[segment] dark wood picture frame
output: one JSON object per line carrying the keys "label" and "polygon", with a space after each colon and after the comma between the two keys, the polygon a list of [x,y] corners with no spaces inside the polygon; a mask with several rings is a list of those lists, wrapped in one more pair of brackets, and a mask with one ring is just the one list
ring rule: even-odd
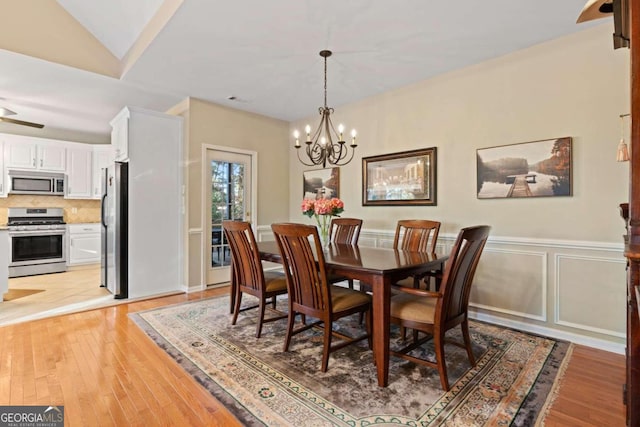
{"label": "dark wood picture frame", "polygon": [[427,148],[382,155],[365,157],[362,160],[362,206],[423,205],[421,206],[436,206],[437,202],[436,193],[437,187],[436,183],[437,171],[437,147]]}
{"label": "dark wood picture frame", "polygon": [[320,169],[305,171],[303,173],[303,199],[336,198],[340,197],[340,167],[334,167],[332,168]]}
{"label": "dark wood picture frame", "polygon": [[477,149],[477,199],[514,198],[549,197],[572,196],[572,137],[562,137],[550,139]]}

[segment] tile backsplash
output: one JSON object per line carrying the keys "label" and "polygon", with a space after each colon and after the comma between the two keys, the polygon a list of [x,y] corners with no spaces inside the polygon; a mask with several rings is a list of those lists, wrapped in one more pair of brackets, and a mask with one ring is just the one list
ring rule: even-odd
{"label": "tile backsplash", "polygon": [[95,223],[100,222],[101,208],[101,200],[73,199],[65,199],[61,196],[16,195],[10,195],[6,198],[0,198],[0,224],[7,224],[8,207],[24,207],[29,208],[31,207],[64,208],[64,220],[68,223]]}

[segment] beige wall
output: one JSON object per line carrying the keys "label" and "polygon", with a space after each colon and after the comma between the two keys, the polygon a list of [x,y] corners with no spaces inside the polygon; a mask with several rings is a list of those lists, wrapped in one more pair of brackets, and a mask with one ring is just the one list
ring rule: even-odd
{"label": "beige wall", "polygon": [[[623,223],[618,214],[618,204],[627,201],[628,163],[615,162],[617,144],[620,138],[620,114],[629,112],[629,49],[612,50],[612,24],[606,24],[345,106],[337,106],[334,121],[358,129],[359,143],[355,160],[340,169],[341,195],[345,203],[344,215],[364,218],[361,245],[388,246],[392,242],[394,225],[400,218],[427,218],[443,222],[439,248],[448,252],[460,227],[482,223],[492,225],[491,237],[480,262],[471,299],[473,315],[477,318],[622,353],[624,346],[625,320],[625,262],[622,251]],[[476,199],[476,149],[560,137],[573,137],[573,197],[517,199]],[[361,157],[434,146],[438,149],[437,207],[362,207]],[[298,162],[289,135],[290,189],[289,212],[292,221],[311,223],[299,210],[302,172],[309,169]],[[290,130],[303,128],[306,121],[317,127],[317,116],[291,123]],[[269,233],[265,223],[261,233]]]}
{"label": "beige wall", "polygon": [[289,181],[288,160],[288,123],[258,115],[233,109],[191,98],[183,108],[182,114],[185,119],[185,147],[186,181],[188,188],[187,212],[188,254],[188,285],[193,286],[199,284],[200,279],[202,252],[202,234],[204,226],[202,222],[202,145],[206,144],[230,147],[258,152],[258,187],[257,191],[258,207],[258,224],[269,224],[288,219],[288,207],[289,199],[287,190]]}
{"label": "beige wall", "polygon": [[[429,218],[443,221],[443,232],[455,233],[462,226],[479,223],[491,224],[493,235],[618,242],[624,227],[616,212],[618,204],[627,200],[628,164],[615,162],[616,148],[620,135],[618,114],[629,112],[629,50],[613,51],[611,43],[612,26],[604,25],[493,60],[364,100],[358,103],[336,108],[335,121],[358,129],[359,143],[355,159],[341,170],[341,195],[345,202],[345,215],[362,217],[367,228],[390,229],[398,218]],[[478,200],[476,196],[476,149],[480,148],[560,137],[573,137],[573,197],[557,198]],[[361,157],[433,146],[438,148],[437,207],[362,207],[361,202]],[[294,150],[290,148],[290,192],[294,195],[300,192],[302,171],[308,169],[297,161]],[[289,204],[291,220],[306,220],[299,212],[299,199],[293,196]],[[317,127],[317,115],[291,124],[291,128],[302,129],[307,121]]]}
{"label": "beige wall", "polygon": [[58,3],[54,1],[28,1],[8,2],[2,2],[3,9],[0,15],[0,48],[23,54],[48,61],[62,64],[92,72],[114,77],[120,77],[120,61]]}

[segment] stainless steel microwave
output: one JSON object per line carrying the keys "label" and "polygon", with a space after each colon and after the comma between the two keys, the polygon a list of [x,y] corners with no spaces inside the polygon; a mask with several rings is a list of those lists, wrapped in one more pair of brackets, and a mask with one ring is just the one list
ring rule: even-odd
{"label": "stainless steel microwave", "polygon": [[48,195],[64,195],[65,185],[65,179],[64,174],[58,173],[18,171],[9,171],[9,194],[25,194]]}

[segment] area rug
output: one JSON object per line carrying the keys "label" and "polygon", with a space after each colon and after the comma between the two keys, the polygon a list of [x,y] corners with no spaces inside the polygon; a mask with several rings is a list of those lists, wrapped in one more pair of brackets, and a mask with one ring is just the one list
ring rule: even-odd
{"label": "area rug", "polygon": [[[371,426],[375,425],[446,426],[531,426],[540,421],[571,353],[571,344],[484,323],[471,322],[470,328],[477,365],[471,368],[464,350],[450,344],[445,347],[451,390],[443,393],[437,371],[391,356],[388,388],[379,388],[372,356],[365,341],[332,353],[327,373],[321,373],[322,331],[313,329],[293,337],[289,352],[282,352],[286,319],[265,324],[260,339],[255,339],[256,310],[242,312],[235,327],[231,325],[228,297],[219,297],[164,307],[129,315],[141,328],[245,425],[292,426]],[[346,334],[363,328],[356,315],[338,321],[335,328]],[[392,328],[392,349],[400,344],[399,330]],[[423,357],[433,353],[433,349],[427,345],[417,351]],[[461,340],[460,333],[452,330],[446,335],[453,340]],[[278,309],[286,309],[286,301],[278,301]]]}
{"label": "area rug", "polygon": [[24,297],[42,292],[45,290],[37,289],[8,289],[8,292],[3,295],[3,301],[13,301]]}

